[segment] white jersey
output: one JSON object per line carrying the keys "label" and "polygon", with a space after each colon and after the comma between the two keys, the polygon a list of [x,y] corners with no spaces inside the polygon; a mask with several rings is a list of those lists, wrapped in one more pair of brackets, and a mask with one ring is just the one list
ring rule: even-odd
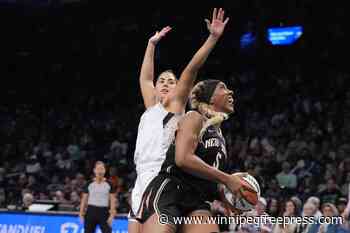
{"label": "white jersey", "polygon": [[136,166],[137,176],[137,180],[136,180],[132,195],[132,209],[135,215],[139,207],[142,195],[148,185],[155,176],[157,176],[166,157],[166,152],[173,141],[175,137],[175,132],[177,128],[178,122],[183,114],[176,114],[166,111],[162,104],[158,103],[145,111],[141,117],[139,125],[134,156],[134,161]]}
{"label": "white jersey", "polygon": [[159,103],[151,107],[146,110],[141,117],[138,129],[138,132],[134,157],[134,161],[136,166],[136,170],[138,174],[146,170],[153,169],[157,169],[158,173],[162,164],[165,158],[168,148],[173,141],[175,132],[177,128],[177,123],[180,118],[181,114],[177,114],[171,113],[166,110],[161,103]]}

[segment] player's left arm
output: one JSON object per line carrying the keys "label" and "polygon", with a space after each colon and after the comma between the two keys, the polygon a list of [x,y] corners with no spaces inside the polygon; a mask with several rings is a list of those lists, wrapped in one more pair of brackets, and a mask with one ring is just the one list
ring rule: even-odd
{"label": "player's left arm", "polygon": [[156,93],[154,85],[154,58],[155,50],[156,46],[161,39],[172,29],[169,26],[164,28],[159,32],[157,32],[149,39],[147,47],[144,56],[143,62],[141,68],[139,80],[141,91],[143,97],[144,103],[146,109],[156,104]]}
{"label": "player's left arm", "polygon": [[199,142],[199,135],[201,130],[203,126],[203,116],[197,112],[191,111],[185,115],[179,123],[179,127],[178,129],[175,144],[176,142],[175,151],[175,162],[178,167],[186,172],[195,176],[215,182],[226,184],[229,184],[232,189],[232,186],[240,187],[240,183],[239,179],[228,174],[208,164],[195,154],[195,151]]}
{"label": "player's left arm", "polygon": [[205,42],[201,47],[195,54],[183,71],[181,75],[172,97],[169,97],[175,102],[175,107],[169,106],[176,109],[171,109],[171,111],[179,112],[184,108],[187,102],[189,94],[193,86],[199,70],[203,65],[207,59],[209,55],[222,35],[224,31],[226,25],[229,20],[229,18],[224,19],[224,11],[221,7],[218,11],[214,8],[211,22],[207,19],[205,19],[210,34]]}

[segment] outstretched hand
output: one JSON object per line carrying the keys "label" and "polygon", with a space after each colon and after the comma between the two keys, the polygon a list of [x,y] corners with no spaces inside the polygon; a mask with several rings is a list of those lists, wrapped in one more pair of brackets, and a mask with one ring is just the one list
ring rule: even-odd
{"label": "outstretched hand", "polygon": [[171,31],[172,28],[169,26],[165,27],[159,32],[158,30],[149,40],[149,42],[155,45],[170,31]]}
{"label": "outstretched hand", "polygon": [[210,20],[206,19],[205,20],[208,29],[211,35],[217,38],[219,38],[223,33],[225,26],[229,20],[228,16],[224,21],[224,10],[221,8],[217,11],[216,7],[215,9],[214,7],[211,23]]}

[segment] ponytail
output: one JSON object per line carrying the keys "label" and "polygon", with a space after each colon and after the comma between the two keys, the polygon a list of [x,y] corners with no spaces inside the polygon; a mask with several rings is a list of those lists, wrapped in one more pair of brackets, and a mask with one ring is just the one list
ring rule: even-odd
{"label": "ponytail", "polygon": [[202,102],[199,101],[197,97],[203,92],[204,87],[205,83],[204,82],[200,82],[193,88],[191,98],[191,105],[192,109],[194,109],[198,110],[201,114],[207,118],[207,119],[202,128],[199,135],[200,141],[202,137],[207,128],[214,125],[215,126],[219,126],[224,120],[228,119],[228,114],[221,112],[217,112],[211,109],[208,103]]}

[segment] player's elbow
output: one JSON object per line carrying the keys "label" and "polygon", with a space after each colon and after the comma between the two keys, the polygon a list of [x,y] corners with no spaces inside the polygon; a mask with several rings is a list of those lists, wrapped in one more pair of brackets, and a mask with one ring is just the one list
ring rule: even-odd
{"label": "player's elbow", "polygon": [[183,155],[185,154],[181,152],[177,152],[175,156],[175,162],[177,167],[182,168],[186,168],[187,166],[188,161],[187,160],[185,155]]}
{"label": "player's elbow", "polygon": [[175,162],[177,167],[182,168],[184,167],[185,162],[183,158],[179,158],[177,155],[175,158]]}
{"label": "player's elbow", "polygon": [[191,166],[193,162],[191,158],[191,155],[189,154],[182,154],[184,155],[179,154],[182,156],[176,156],[175,159],[176,166],[184,170],[191,170]]}
{"label": "player's elbow", "polygon": [[184,70],[181,76],[182,77],[196,77],[198,73],[199,68],[197,66],[193,65],[188,65]]}

